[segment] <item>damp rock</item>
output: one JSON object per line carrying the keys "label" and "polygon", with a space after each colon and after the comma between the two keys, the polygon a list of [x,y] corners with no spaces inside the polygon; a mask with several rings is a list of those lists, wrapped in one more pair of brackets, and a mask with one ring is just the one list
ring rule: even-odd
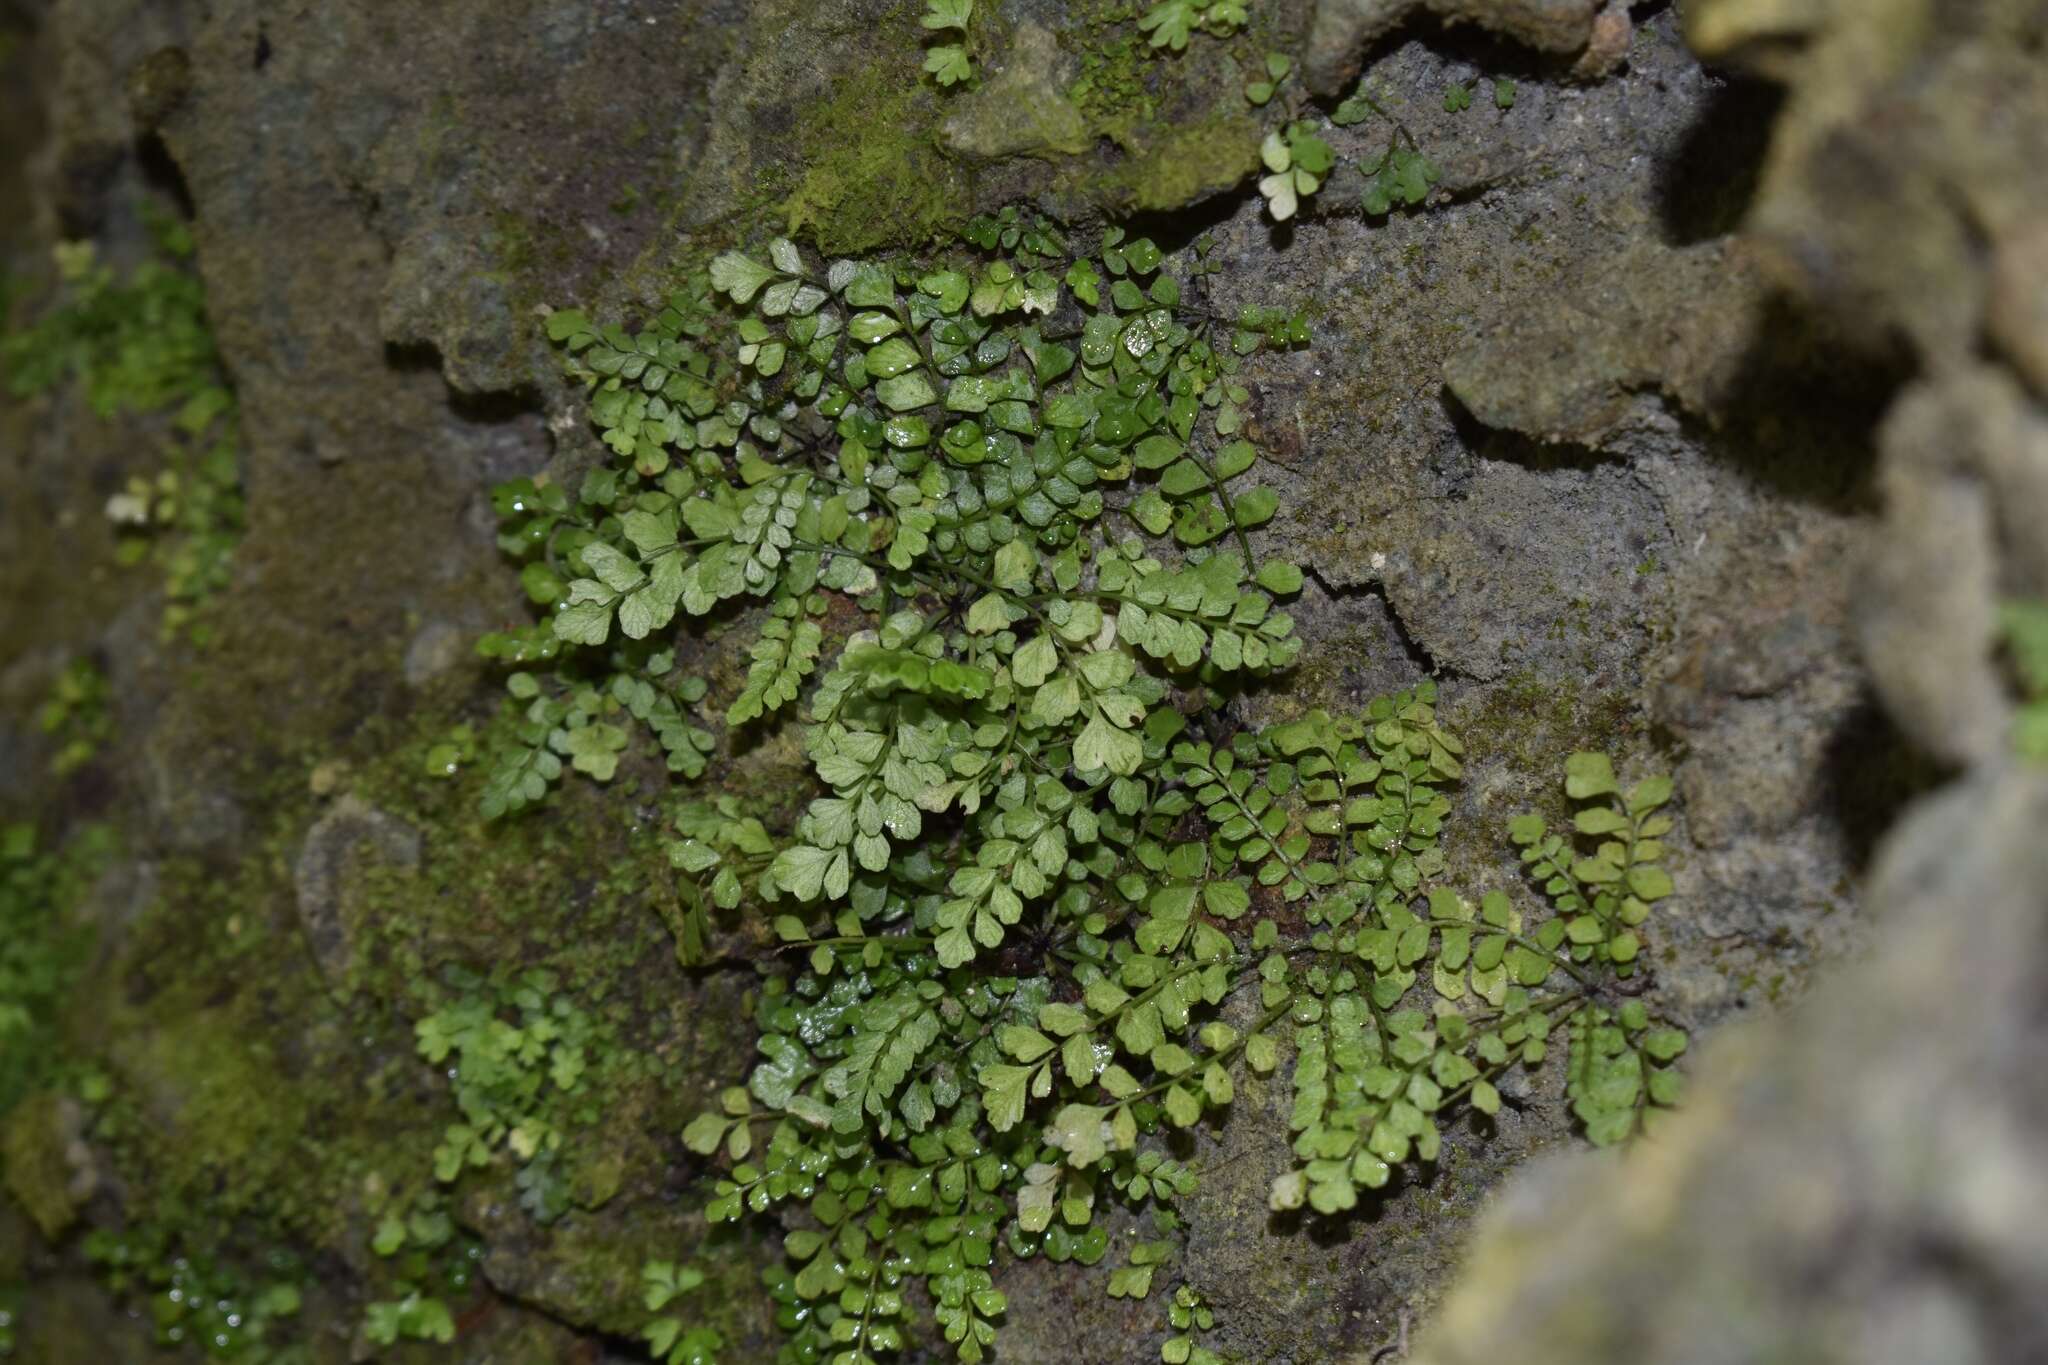
{"label": "damp rock", "polygon": [[307,944],[330,987],[344,988],[358,963],[360,940],[369,920],[369,885],[378,875],[409,874],[418,867],[422,853],[421,836],[413,827],[352,794],[340,798],[309,830],[295,868],[294,882],[298,915]]}

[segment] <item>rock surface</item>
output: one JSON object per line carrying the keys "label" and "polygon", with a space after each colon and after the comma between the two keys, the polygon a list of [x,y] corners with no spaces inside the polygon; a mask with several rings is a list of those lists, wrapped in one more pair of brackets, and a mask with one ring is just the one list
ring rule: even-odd
{"label": "rock surface", "polygon": [[1470,1261],[1414,1358],[1418,1365],[1475,1365],[1508,1357],[1531,1364],[1635,1361],[1703,1365],[1792,1357],[1815,1365],[2024,1362],[2048,1353],[2048,1326],[2037,1309],[2048,1289],[2048,1182],[2037,1158],[2048,1114],[2035,1063],[2048,1038],[2039,1004],[2048,983],[2048,775],[1989,771],[1913,809],[1889,839],[1868,891],[1874,948],[1780,1017],[1727,1032],[1711,1051],[1682,1118],[1628,1155],[1579,1153],[1518,1174],[1482,1224]]}
{"label": "rock surface", "polygon": [[[1252,363],[1249,433],[1282,469],[1278,539],[1310,569],[1300,693],[1344,705],[1435,673],[1471,754],[1451,855],[1476,884],[1519,885],[1500,824],[1553,792],[1560,757],[1592,745],[1675,766],[1683,798],[1677,906],[1659,968],[1697,1029],[1802,993],[1810,971],[1866,943],[1873,955],[1783,1020],[1726,1037],[1681,1135],[1611,1163],[1544,1160],[1515,1181],[1424,1350],[1444,1361],[1529,1357],[1532,1320],[1557,1361],[1728,1360],[1825,1341],[1962,1361],[2028,1359],[2014,1309],[2042,1287],[2039,1235],[2009,1217],[2042,1191],[2013,1157],[2044,1124],[2019,1071],[2031,1024],[2003,1013],[2038,983],[2040,780],[1987,770],[1919,814],[1882,857],[1871,928],[1855,888],[1887,823],[1941,760],[1987,769],[2009,704],[1988,641],[1994,594],[2048,591],[2042,78],[2037,4],[1825,3],[1694,0],[1680,8],[1582,0],[1327,0],[1261,12],[1256,35],[1161,58],[1092,7],[990,3],[982,87],[948,97],[916,79],[922,31],[902,6],[694,0],[453,0],[423,24],[371,3],[73,1],[34,7],[0,86],[0,195],[33,206],[0,240],[26,274],[56,237],[90,233],[132,260],[151,195],[189,210],[215,328],[241,404],[250,523],[209,651],[146,650],[147,593],[113,568],[103,497],[143,463],[149,432],[100,425],[74,395],[0,407],[0,446],[23,457],[1,486],[0,811],[116,819],[154,870],[144,910],[108,919],[97,968],[109,988],[66,1024],[139,1108],[118,1181],[40,1210],[114,1227],[162,1195],[267,1224],[344,1273],[316,1359],[349,1357],[384,1180],[424,1169],[454,1106],[411,1037],[444,969],[553,964],[609,984],[620,1027],[658,1067],[576,1142],[577,1209],[540,1226],[503,1180],[463,1202],[489,1285],[464,1315],[460,1359],[589,1361],[634,1330],[639,1261],[714,1246],[720,1321],[745,1360],[774,1350],[755,1284],[772,1246],[706,1243],[703,1164],[674,1138],[701,1096],[743,1070],[751,977],[676,967],[645,845],[588,800],[516,827],[480,827],[473,794],[423,776],[423,754],[489,705],[463,644],[472,627],[526,618],[481,491],[494,479],[587,463],[594,446],[538,328],[544,304],[616,316],[660,296],[672,270],[771,222],[837,253],[907,246],[1019,199],[1077,221],[1136,212],[1168,247],[1215,237],[1214,303],[1312,305],[1316,345]],[[1570,1116],[1541,1088],[1485,1142],[1458,1136],[1432,1176],[1327,1229],[1269,1217],[1264,1194],[1285,1148],[1282,1086],[1254,1081],[1195,1153],[1213,1173],[1188,1207],[1183,1270],[1219,1308],[1218,1349],[1267,1362],[1376,1357],[1445,1292],[1482,1199],[1517,1161],[1569,1141]],[[1342,165],[1294,226],[1276,230],[1245,186],[1265,124],[1241,94],[1265,46],[1300,51],[1311,90],[1341,96],[1354,70],[1444,174],[1425,210],[1365,216],[1358,168],[1389,145],[1384,121],[1326,131]],[[1160,1306],[1104,1297],[1106,1270],[1029,1263],[1007,1270],[1006,1362],[1155,1360]],[[33,706],[69,655],[114,659],[124,721],[100,782],[46,783]],[[105,1311],[77,1256],[0,1227],[0,1264],[39,1267],[24,1359],[78,1361],[79,1323]],[[1949,1137],[1884,1123],[1881,1102],[1949,1085],[1981,1122],[1983,1157],[1946,1171]],[[1760,1247],[1815,1273],[1813,1293],[1756,1292],[1741,1356],[1700,1355]],[[1445,87],[1514,72],[1513,104],[1446,110]],[[1580,1192],[1619,1179],[1647,1201],[1601,1222]],[[1826,1256],[1874,1188],[1872,1234],[1836,1265]],[[729,779],[773,788],[793,755],[768,749]],[[1959,1267],[1995,1266],[1979,1302],[1956,1295]],[[1705,55],[1789,81],[1788,95],[1699,61]],[[1835,1314],[1868,1293],[1883,1313],[1849,1329]],[[1811,1152],[1856,1152],[1814,1181]],[[50,1126],[17,1137],[47,1165]]]}
{"label": "rock surface", "polygon": [[309,948],[331,987],[346,988],[357,966],[360,942],[376,909],[364,881],[378,871],[413,872],[421,860],[421,839],[417,830],[351,794],[338,800],[308,831],[296,865],[294,877],[298,915]]}
{"label": "rock surface", "polygon": [[1415,19],[1426,16],[1449,25],[1469,24],[1501,34],[1544,54],[1574,56],[1573,73],[1590,76],[1606,75],[1626,57],[1633,31],[1627,0],[1319,0],[1309,38],[1305,72],[1311,88],[1325,97],[1341,94],[1357,72],[1371,45]]}
{"label": "rock surface", "polygon": [[[2035,359],[2042,345],[2039,280],[2014,274],[2048,220],[2040,138],[2048,105],[2040,58],[2048,17],[2037,4],[1819,6],[1787,0],[1704,0],[1687,8],[1687,32],[1708,56],[1746,56],[1793,87],[1750,218],[1751,237],[1775,280],[1844,337],[1902,337],[1917,369],[1878,428],[1880,523],[1861,533],[1850,605],[1878,692],[1907,734],[1968,776],[1914,809],[1887,838],[1868,892],[1871,950],[1783,1017],[1730,1032],[1703,1063],[1690,1111],[1668,1134],[1622,1161],[1576,1158],[1517,1176],[1501,1194],[1419,1359],[1437,1365],[1486,1360],[1715,1362],[1745,1360],[2022,1362],[2048,1353],[2039,1304],[2048,1288],[2048,1199],[2033,1155],[2048,1138],[2048,1112],[2027,1058],[2039,1049],[2048,910],[2039,833],[2048,819],[2048,779],[2008,766],[2009,694],[1995,655],[1994,613],[2001,598],[2042,594],[2048,451]],[[1988,327],[2000,352],[1988,361],[1979,342]]]}

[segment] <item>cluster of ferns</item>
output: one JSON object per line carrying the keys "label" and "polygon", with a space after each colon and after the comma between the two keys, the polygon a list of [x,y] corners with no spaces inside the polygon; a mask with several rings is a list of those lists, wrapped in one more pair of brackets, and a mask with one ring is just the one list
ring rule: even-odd
{"label": "cluster of ferns", "polygon": [[[1574,827],[1554,832],[1529,815],[1509,827],[1537,894],[1466,896],[1446,884],[1441,839],[1463,758],[1427,681],[1347,715],[1312,711],[1256,730],[1238,725],[1239,703],[1296,661],[1300,567],[1259,548],[1280,503],[1245,432],[1244,357],[1308,340],[1299,314],[1213,308],[1203,243],[1175,274],[1157,245],[1110,230],[1084,255],[1053,227],[1012,214],[976,220],[956,246],[923,260],[817,261],[786,240],[720,256],[632,329],[557,310],[547,323],[610,454],[574,488],[541,478],[501,486],[496,500],[538,619],[484,641],[512,671],[483,801],[493,816],[534,804],[567,767],[606,781],[638,753],[674,773],[668,816],[686,956],[747,922],[761,927],[758,1059],[685,1130],[686,1144],[717,1166],[708,1217],[772,1219],[786,1253],[769,1283],[790,1361],[865,1365],[934,1330],[967,1362],[984,1358],[1006,1313],[995,1271],[1006,1256],[1096,1262],[1110,1251],[1109,1210],[1150,1211],[1163,1229],[1200,1182],[1195,1131],[1228,1109],[1248,1069],[1291,1087],[1292,1155],[1270,1187],[1271,1206],[1336,1216],[1438,1151],[1454,1115],[1495,1115],[1509,1068],[1542,1068],[1554,1048],[1575,1117],[1595,1142],[1619,1142],[1675,1101],[1685,1035],[1658,1018],[1636,979],[1649,910],[1673,888],[1662,866],[1669,781],[1622,784],[1602,755],[1574,754],[1565,772]],[[701,787],[710,764],[796,726],[812,790],[780,815]],[[718,1335],[681,1314],[697,1272],[662,1262],[648,1267],[649,1341],[669,1361],[713,1359]],[[1167,1360],[1213,1360],[1201,1294],[1182,1285],[1168,1308]],[[1145,1295],[1171,1243],[1139,1242],[1112,1291]],[[684,667],[736,633],[745,664],[717,685]]]}

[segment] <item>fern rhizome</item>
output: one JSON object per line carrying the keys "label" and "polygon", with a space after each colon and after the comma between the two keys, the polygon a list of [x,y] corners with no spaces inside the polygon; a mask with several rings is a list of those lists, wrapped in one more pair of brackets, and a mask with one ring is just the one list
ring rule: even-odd
{"label": "fern rhizome", "polygon": [[[957,247],[923,260],[817,262],[786,239],[720,256],[632,330],[559,310],[546,323],[613,457],[569,487],[542,479],[499,487],[504,539],[543,618],[482,645],[510,667],[512,703],[489,756],[485,810],[498,816],[538,802],[566,764],[602,782],[643,732],[679,778],[669,816],[686,960],[740,915],[763,923],[758,1059],[685,1130],[687,1146],[717,1164],[710,1219],[773,1219],[787,1255],[769,1283],[792,1361],[861,1365],[898,1351],[918,1332],[913,1283],[960,1360],[982,1360],[1006,1310],[996,1275],[1005,1256],[1097,1262],[1110,1247],[1098,1210],[1151,1207],[1163,1228],[1201,1174],[1187,1131],[1229,1107],[1240,1067],[1291,1074],[1293,1161],[1270,1188],[1272,1206],[1337,1216],[1408,1163],[1430,1163],[1454,1114],[1497,1112],[1501,1077],[1563,1045],[1568,1100],[1594,1142],[1619,1142],[1675,1100],[1684,1034],[1660,1020],[1636,975],[1650,905],[1664,897],[1665,779],[1621,785],[1605,756],[1574,754],[1565,772],[1575,828],[1561,833],[1526,815],[1508,829],[1541,899],[1446,887],[1440,841],[1462,760],[1428,680],[1347,716],[1315,711],[1257,730],[1237,727],[1233,704],[1294,662],[1300,567],[1258,549],[1277,502],[1241,429],[1243,357],[1308,342],[1304,319],[1280,309],[1221,316],[1208,300],[1208,244],[1186,251],[1180,280],[1154,243],[1110,230],[1083,256],[1053,227],[1012,214],[975,221]],[[712,761],[795,725],[816,787],[793,819],[693,786]],[[677,1315],[699,1274],[666,1261],[648,1266],[649,1342],[668,1361],[713,1359],[718,1335]],[[1197,1339],[1213,1320],[1196,1287],[1181,1286],[1161,1318],[1167,1360],[1217,1360]],[[747,631],[745,676],[715,689],[677,668],[708,633]],[[1110,1290],[1144,1296],[1171,1242],[1139,1242]]]}

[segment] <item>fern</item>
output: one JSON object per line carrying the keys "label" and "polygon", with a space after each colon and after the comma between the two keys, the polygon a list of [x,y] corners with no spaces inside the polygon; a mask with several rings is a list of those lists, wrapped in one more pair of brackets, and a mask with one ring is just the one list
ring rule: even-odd
{"label": "fern", "polygon": [[795,619],[800,608],[794,599],[786,598],[777,602],[774,617],[764,624],[760,640],[752,649],[753,660],[743,692],[726,711],[727,724],[736,725],[758,718],[794,700],[803,681],[814,669],[824,639],[819,625],[807,619]]}
{"label": "fern", "polygon": [[1138,21],[1141,29],[1148,32],[1151,47],[1181,51],[1195,31],[1204,31],[1218,37],[1230,37],[1249,21],[1247,8],[1237,0],[1216,0],[1206,5],[1190,0],[1163,0],[1144,13]]}
{"label": "fern", "polygon": [[[664,1365],[716,1365],[717,1353],[725,1345],[721,1334],[707,1326],[689,1326],[671,1312],[650,1321],[641,1333],[654,1357]],[[649,1312],[660,1312],[704,1283],[704,1273],[696,1267],[652,1260],[642,1268],[643,1299]]]}
{"label": "fern", "polygon": [[973,74],[973,64],[967,42],[974,0],[927,0],[927,11],[920,21],[925,30],[937,33],[957,33],[958,40],[934,45],[927,50],[924,69],[940,86],[950,86],[970,79]]}
{"label": "fern", "polygon": [[553,1156],[563,1143],[566,1124],[590,1122],[595,1116],[573,1104],[603,1033],[599,1025],[557,989],[553,975],[537,969],[512,980],[483,981],[469,973],[454,973],[452,982],[463,994],[415,1024],[419,1056],[437,1066],[446,1065],[462,1120],[448,1126],[434,1155],[436,1178],[444,1183],[456,1180],[465,1170],[485,1166],[504,1150],[518,1160],[522,1202],[539,1222],[551,1222],[568,1209],[568,1199],[553,1176]]}
{"label": "fern", "polygon": [[[1574,756],[1567,791],[1582,806],[1570,837],[1525,817],[1511,831],[1547,901],[1528,911],[1500,891],[1470,901],[1446,884],[1442,840],[1464,755],[1427,682],[1363,709],[1232,733],[1224,706],[1295,662],[1301,569],[1256,544],[1280,504],[1242,427],[1241,356],[1307,339],[1299,312],[1262,307],[1228,319],[1192,305],[1155,244],[1113,230],[1078,260],[1054,228],[1009,215],[970,224],[961,248],[927,260],[813,262],[787,240],[720,256],[633,331],[564,311],[548,320],[612,459],[577,490],[522,480],[498,490],[504,538],[545,621],[490,636],[484,651],[517,667],[485,803],[494,815],[539,800],[562,768],[616,781],[644,729],[686,781],[741,727],[798,726],[812,782],[792,817],[733,794],[672,800],[673,927],[686,962],[733,950],[751,917],[769,925],[755,1064],[684,1130],[689,1149],[718,1164],[708,1217],[778,1219],[787,1256],[768,1287],[792,1336],[782,1358],[859,1364],[893,1353],[906,1339],[906,1282],[918,1279],[957,1358],[985,1359],[1007,1308],[996,1274],[1003,1258],[1100,1261],[1105,1206],[1148,1207],[1159,1232],[1111,1274],[1111,1293],[1145,1297],[1175,1253],[1175,1203],[1198,1196],[1200,1172],[1161,1143],[1230,1107],[1243,1069],[1291,1072],[1293,1164],[1271,1189],[1273,1206],[1337,1214],[1439,1153],[1452,1113],[1494,1113],[1509,1068],[1542,1068],[1561,1029],[1568,1096],[1592,1139],[1612,1142],[1673,1098],[1679,1035],[1636,996],[1648,908],[1672,889],[1661,868],[1668,782],[1620,789],[1605,758]],[[677,681],[672,640],[751,620],[742,679]],[[1196,1338],[1214,1319],[1185,1285],[1174,1296],[1165,1360],[1215,1360]],[[695,1339],[669,1317],[648,1338],[666,1356]],[[727,738],[693,717],[715,692]]]}

